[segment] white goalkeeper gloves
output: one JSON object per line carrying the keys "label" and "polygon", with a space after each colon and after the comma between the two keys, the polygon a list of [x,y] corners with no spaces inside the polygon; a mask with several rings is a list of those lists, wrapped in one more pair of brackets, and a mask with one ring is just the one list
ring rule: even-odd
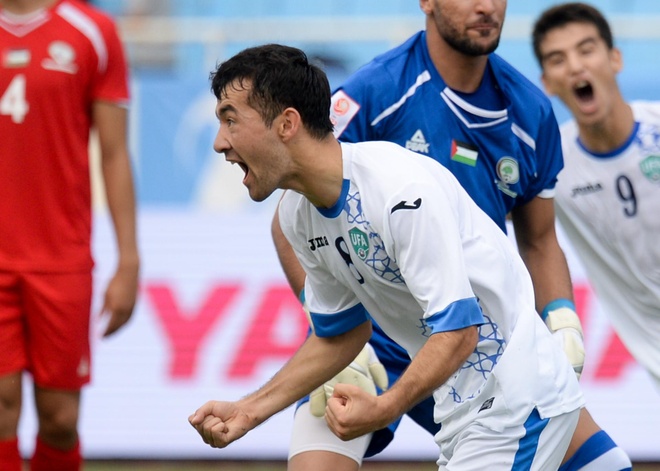
{"label": "white goalkeeper gloves", "polygon": [[550,304],[550,309],[546,308],[547,316],[545,319],[545,323],[553,335],[554,339],[559,343],[572,365],[578,379],[580,379],[585,361],[585,352],[583,338],[583,334],[579,317],[575,311],[569,307],[563,306],[552,309]]}
{"label": "white goalkeeper gloves", "polygon": [[315,390],[310,394],[310,410],[313,415],[317,417],[323,417],[328,399],[332,396],[335,384],[342,383],[355,385],[373,395],[377,395],[377,386],[383,390],[387,389],[388,383],[388,377],[385,369],[378,359],[371,345],[368,342],[352,363],[330,380]]}

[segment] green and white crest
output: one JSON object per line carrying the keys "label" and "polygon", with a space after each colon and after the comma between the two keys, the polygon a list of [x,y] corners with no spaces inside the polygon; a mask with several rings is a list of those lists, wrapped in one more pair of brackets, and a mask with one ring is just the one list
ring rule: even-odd
{"label": "green and white crest", "polygon": [[364,232],[357,228],[353,228],[349,231],[349,235],[351,243],[355,252],[360,259],[364,261],[367,257],[369,253],[369,240],[368,236]]}
{"label": "green and white crest", "polygon": [[652,155],[646,158],[640,162],[640,168],[643,173],[650,181],[655,182],[660,182],[660,156]]}
{"label": "green and white crest", "polygon": [[500,159],[497,164],[496,170],[498,176],[501,181],[508,185],[512,185],[518,183],[520,177],[519,166],[517,161],[511,157],[505,156]]}

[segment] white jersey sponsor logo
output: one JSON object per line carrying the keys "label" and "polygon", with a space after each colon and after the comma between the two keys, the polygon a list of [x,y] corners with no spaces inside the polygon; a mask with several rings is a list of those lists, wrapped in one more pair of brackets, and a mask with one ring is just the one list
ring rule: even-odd
{"label": "white jersey sponsor logo", "polygon": [[577,196],[589,194],[601,191],[603,191],[603,186],[599,183],[592,184],[588,182],[586,185],[573,187],[571,191],[571,197],[575,198]]}

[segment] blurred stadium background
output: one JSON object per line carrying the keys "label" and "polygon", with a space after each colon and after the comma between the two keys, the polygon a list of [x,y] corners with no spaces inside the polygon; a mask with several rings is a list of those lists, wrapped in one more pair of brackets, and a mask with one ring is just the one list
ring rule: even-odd
{"label": "blurred stadium background", "polygon": [[[250,201],[237,173],[211,150],[216,124],[207,76],[217,63],[248,46],[274,41],[302,48],[326,70],[333,87],[371,57],[396,45],[423,26],[423,17],[416,0],[249,0],[91,0],[117,18],[132,67],[131,148],[138,187],[140,244],[143,256],[141,292],[136,312],[129,326],[113,338],[95,342],[95,377],[84,397],[82,419],[83,450],[91,471],[106,471],[122,469],[223,469],[284,470],[292,411],[285,411],[225,450],[212,450],[204,445],[186,421],[189,414],[208,399],[237,399],[260,385],[278,369],[304,338],[306,325],[295,298],[289,292],[270,241],[269,226],[277,195],[258,205]],[[660,394],[613,333],[570,246],[562,239],[572,269],[578,309],[584,324],[588,357],[582,382],[592,415],[640,465],[634,469],[651,471],[650,462],[660,462]],[[628,99],[659,99],[660,3],[656,0],[600,0],[594,3],[610,18],[626,64],[619,80]],[[546,0],[510,1],[499,53],[538,84],[538,71],[529,40],[533,20],[544,8],[559,2]],[[406,420],[391,447],[364,469],[433,469],[436,449],[432,439]],[[97,198],[94,239],[97,264],[96,306],[100,306],[100,292],[114,264],[114,247],[102,198]],[[28,410],[21,424],[22,450],[27,456],[33,449],[34,415]],[[555,102],[558,121],[567,120],[568,112]],[[182,460],[203,460],[196,464]]]}

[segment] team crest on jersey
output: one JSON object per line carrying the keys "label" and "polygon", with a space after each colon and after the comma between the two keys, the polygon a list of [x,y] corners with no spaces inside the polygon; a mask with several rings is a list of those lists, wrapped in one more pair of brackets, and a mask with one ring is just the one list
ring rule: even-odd
{"label": "team crest on jersey", "polygon": [[360,259],[364,261],[367,257],[369,253],[369,241],[368,236],[364,232],[357,228],[353,228],[349,231],[349,235],[351,243],[355,252]]}
{"label": "team crest on jersey", "polygon": [[76,63],[75,64],[76,54],[75,49],[69,44],[63,41],[53,41],[48,47],[48,52],[50,57],[46,58],[42,61],[42,65],[45,69],[73,74],[77,73],[78,67]]}
{"label": "team crest on jersey", "polygon": [[519,166],[517,161],[511,157],[505,156],[498,161],[496,168],[497,175],[499,180],[496,182],[498,189],[514,199],[517,195],[516,192],[512,190],[509,186],[518,183],[520,176]]}
{"label": "team crest on jersey", "polygon": [[651,155],[646,158],[640,162],[640,168],[646,178],[655,183],[660,181],[660,156],[655,155]]}

